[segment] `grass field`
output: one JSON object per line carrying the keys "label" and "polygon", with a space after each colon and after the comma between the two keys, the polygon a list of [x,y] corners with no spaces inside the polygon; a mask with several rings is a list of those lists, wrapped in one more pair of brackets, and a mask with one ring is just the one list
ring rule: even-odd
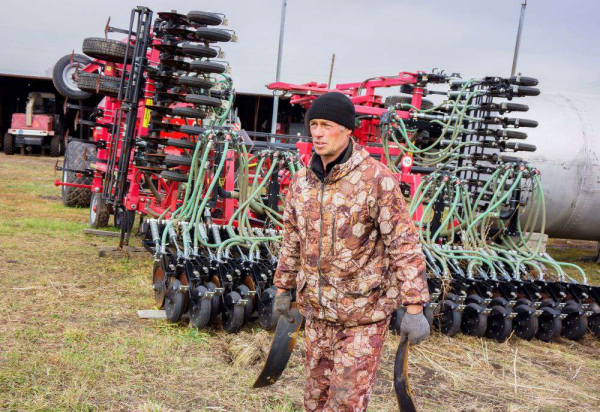
{"label": "grass field", "polygon": [[[91,237],[81,232],[87,225],[87,209],[66,209],[60,202],[60,189],[53,187],[55,158],[8,156],[0,154],[0,372],[0,409],[10,411],[291,411],[302,410],[303,366],[303,348],[300,344],[280,382],[269,389],[253,390],[251,386],[265,359],[272,336],[254,324],[246,325],[238,335],[228,335],[218,328],[200,332],[188,327],[168,325],[165,320],[138,320],[136,310],[153,308],[150,280],[152,259],[114,260],[97,258],[96,246],[116,244],[116,238]],[[431,338],[413,351],[410,360],[411,384],[421,411],[595,411],[600,407],[600,342],[589,335],[580,343],[563,340],[550,344],[513,338],[502,344],[460,335],[451,339],[434,332]],[[387,340],[382,362],[369,411],[397,411],[392,387],[394,350],[398,343],[397,337],[391,335]],[[576,250],[562,248],[551,253],[563,259],[575,262],[595,254],[592,249]],[[596,283],[599,279],[599,266],[587,262],[583,267]]]}

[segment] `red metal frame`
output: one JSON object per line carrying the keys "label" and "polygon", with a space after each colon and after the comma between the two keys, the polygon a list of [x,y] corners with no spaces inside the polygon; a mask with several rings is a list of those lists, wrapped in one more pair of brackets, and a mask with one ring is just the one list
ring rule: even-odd
{"label": "red metal frame", "polygon": [[[353,133],[358,143],[364,146],[372,155],[378,155],[383,163],[387,164],[382,147],[371,146],[375,143],[381,143],[379,131],[379,119],[388,109],[384,107],[381,95],[376,94],[376,89],[407,85],[412,86],[412,97],[411,104],[418,109],[422,106],[423,88],[419,83],[419,72],[401,72],[395,77],[381,77],[369,79],[363,82],[346,83],[336,85],[334,89],[327,88],[327,84],[320,84],[316,82],[312,82],[301,84],[294,84],[282,82],[275,82],[268,85],[269,89],[282,91],[293,94],[290,101],[291,105],[298,104],[307,109],[318,96],[330,92],[340,92],[348,96],[355,106],[355,110],[360,123]],[[402,173],[395,174],[399,181],[410,186],[410,193],[412,199],[421,181],[421,175],[412,173],[411,166],[402,166]],[[312,148],[312,143],[297,143],[304,163],[308,162]],[[395,110],[399,117],[408,120],[411,116],[411,110]],[[421,217],[423,210],[422,205],[419,205],[412,218],[418,221]],[[399,148],[390,148],[390,154],[396,156],[400,154]]]}

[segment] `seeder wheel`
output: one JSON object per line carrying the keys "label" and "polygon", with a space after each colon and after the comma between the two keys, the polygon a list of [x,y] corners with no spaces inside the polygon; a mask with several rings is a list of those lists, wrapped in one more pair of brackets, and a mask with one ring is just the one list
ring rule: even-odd
{"label": "seeder wheel", "polygon": [[600,306],[596,303],[591,303],[589,310],[591,313],[588,318],[588,327],[591,333],[598,338],[600,338]]}
{"label": "seeder wheel", "polygon": [[224,307],[222,315],[223,327],[228,333],[237,333],[241,328],[244,321],[244,307],[238,304],[242,297],[236,292],[230,292],[225,297]]}
{"label": "seeder wheel", "polygon": [[564,337],[571,340],[577,340],[583,337],[587,331],[588,327],[588,320],[580,304],[574,303],[573,304],[569,304],[563,309],[562,313],[568,315],[563,321],[561,335]]}
{"label": "seeder wheel", "polygon": [[[220,296],[214,295],[211,300],[211,310],[210,319],[211,321],[215,319],[221,312],[221,300]],[[212,282],[208,282],[206,285],[207,290],[213,292],[215,291],[216,287],[216,285]]]}
{"label": "seeder wheel", "polygon": [[538,319],[538,330],[536,334],[537,338],[543,341],[548,342],[560,336],[562,328],[562,322],[560,318],[560,313],[558,310],[548,306],[545,306],[540,309],[542,312]]}
{"label": "seeder wheel", "polygon": [[179,279],[175,279],[168,285],[165,301],[165,310],[167,319],[171,322],[174,323],[178,322],[183,314],[185,303],[185,293],[180,290],[181,283]]}
{"label": "seeder wheel", "polygon": [[438,306],[439,310],[436,311],[436,315],[434,318],[434,325],[444,334],[450,336],[454,336],[460,331],[462,319],[462,312],[458,309],[459,305],[455,302],[451,300],[445,300]]}
{"label": "seeder wheel", "polygon": [[240,285],[236,288],[236,292],[240,295],[242,299],[246,299],[247,301],[244,307],[244,321],[248,321],[254,310],[254,307],[252,297],[249,293],[250,290],[248,286],[244,285]]}
{"label": "seeder wheel", "polygon": [[508,316],[511,314],[511,310],[500,305],[496,305],[491,308],[491,311],[488,317],[486,333],[486,337],[490,339],[494,339],[500,343],[505,341],[510,335],[512,331],[512,319]]}
{"label": "seeder wheel", "polygon": [[404,316],[405,310],[404,308],[399,308],[392,312],[391,319],[389,327],[390,331],[395,334],[399,334],[400,333],[400,329],[403,316]]}
{"label": "seeder wheel", "polygon": [[207,326],[211,317],[211,299],[204,299],[203,296],[209,290],[203,286],[199,286],[192,291],[192,296],[190,308],[190,322],[192,326],[201,329]]}
{"label": "seeder wheel", "polygon": [[487,328],[487,320],[488,316],[484,312],[484,307],[476,303],[469,303],[462,312],[461,332],[466,335],[478,337],[483,337]]}
{"label": "seeder wheel", "polygon": [[515,335],[522,339],[529,340],[533,339],[537,333],[538,327],[538,316],[535,315],[535,310],[528,305],[520,305],[516,306],[514,310],[517,314],[513,322],[513,326],[515,333]]}
{"label": "seeder wheel", "polygon": [[270,330],[274,329],[277,325],[278,318],[273,317],[273,307],[276,294],[276,287],[269,287],[262,292],[261,297],[259,303],[259,324],[266,330]]}
{"label": "seeder wheel", "polygon": [[156,307],[159,309],[163,309],[164,307],[166,292],[166,283],[165,285],[166,278],[160,261],[155,261],[153,271],[153,276],[152,287],[154,291],[155,301]]}

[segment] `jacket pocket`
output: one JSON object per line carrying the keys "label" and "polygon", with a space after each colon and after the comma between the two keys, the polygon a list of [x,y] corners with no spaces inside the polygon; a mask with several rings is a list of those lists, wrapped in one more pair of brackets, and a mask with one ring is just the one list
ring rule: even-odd
{"label": "jacket pocket", "polygon": [[383,277],[379,274],[368,274],[364,276],[359,275],[351,279],[340,282],[337,284],[337,288],[340,294],[355,297],[364,297],[369,295],[375,289],[380,288],[383,282]]}

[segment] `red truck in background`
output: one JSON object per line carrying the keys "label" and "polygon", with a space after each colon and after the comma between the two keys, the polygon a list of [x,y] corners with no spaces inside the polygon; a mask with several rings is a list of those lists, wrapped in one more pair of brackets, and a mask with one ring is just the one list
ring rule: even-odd
{"label": "red truck in background", "polygon": [[29,92],[25,113],[14,113],[12,116],[11,125],[4,137],[4,151],[6,155],[13,155],[18,148],[24,154],[25,150],[31,151],[34,146],[40,146],[43,155],[48,149],[50,155],[55,157],[60,155],[63,151],[63,143],[61,140],[61,125],[59,117],[56,113],[56,97],[53,93]]}

